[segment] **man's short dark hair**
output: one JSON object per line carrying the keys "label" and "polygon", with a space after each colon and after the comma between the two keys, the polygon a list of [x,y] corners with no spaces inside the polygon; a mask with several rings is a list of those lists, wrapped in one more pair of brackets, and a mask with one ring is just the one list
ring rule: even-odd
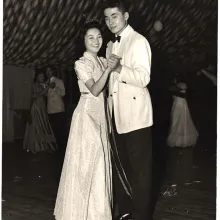
{"label": "man's short dark hair", "polygon": [[107,0],[104,2],[103,9],[104,10],[108,8],[118,8],[118,10],[122,12],[124,14],[126,11],[127,13],[127,10],[123,2],[124,1],[111,0],[113,1],[109,0]]}

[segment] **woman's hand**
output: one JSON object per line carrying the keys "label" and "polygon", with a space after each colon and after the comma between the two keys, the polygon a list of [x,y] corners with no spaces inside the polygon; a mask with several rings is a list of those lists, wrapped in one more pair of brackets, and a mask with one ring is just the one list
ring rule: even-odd
{"label": "woman's hand", "polygon": [[108,60],[107,59],[107,64],[110,69],[114,71],[118,70],[120,72],[119,70],[121,70],[121,66],[120,62],[121,58],[118,56],[113,54],[111,55],[110,56]]}

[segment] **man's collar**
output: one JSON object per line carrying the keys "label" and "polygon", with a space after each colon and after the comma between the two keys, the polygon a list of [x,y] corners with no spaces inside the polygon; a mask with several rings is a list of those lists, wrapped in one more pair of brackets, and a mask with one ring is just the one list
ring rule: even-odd
{"label": "man's collar", "polygon": [[118,35],[116,35],[116,34],[111,37],[111,40],[114,44],[116,41],[120,42],[123,38],[129,31],[131,28],[131,26],[129,25],[127,25],[122,32]]}
{"label": "man's collar", "polygon": [[132,27],[128,24],[124,29],[119,35],[122,39],[130,29]]}

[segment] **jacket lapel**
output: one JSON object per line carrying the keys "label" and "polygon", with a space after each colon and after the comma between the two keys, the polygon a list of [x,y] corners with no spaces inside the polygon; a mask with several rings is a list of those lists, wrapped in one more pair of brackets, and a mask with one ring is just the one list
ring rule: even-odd
{"label": "jacket lapel", "polygon": [[111,40],[107,45],[106,54],[106,55],[107,60],[112,53],[113,42],[112,44]]}

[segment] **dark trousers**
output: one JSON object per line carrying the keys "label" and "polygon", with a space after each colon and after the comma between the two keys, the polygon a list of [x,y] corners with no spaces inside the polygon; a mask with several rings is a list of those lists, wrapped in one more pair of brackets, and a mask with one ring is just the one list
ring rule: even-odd
{"label": "dark trousers", "polygon": [[67,127],[65,113],[63,112],[60,113],[48,114],[50,123],[56,139],[58,147],[58,151],[61,164],[61,168],[62,166],[65,154],[66,147],[68,134],[67,131]]}
{"label": "dark trousers", "polygon": [[171,182],[172,184],[176,184],[181,185],[192,180],[192,173],[193,153],[193,147],[184,147],[186,148],[180,147],[169,147],[168,159],[168,163],[167,172],[168,178]]}
{"label": "dark trousers", "polygon": [[115,135],[117,147],[119,155],[121,162],[132,188],[132,200],[127,196],[121,184],[113,165],[113,186],[115,195],[115,202],[118,205],[120,214],[131,213],[132,211],[133,220],[147,220],[151,219],[151,200],[152,166],[152,150],[151,129],[150,127],[141,129],[124,134],[118,134],[115,127],[114,118],[113,121],[113,130]]}

